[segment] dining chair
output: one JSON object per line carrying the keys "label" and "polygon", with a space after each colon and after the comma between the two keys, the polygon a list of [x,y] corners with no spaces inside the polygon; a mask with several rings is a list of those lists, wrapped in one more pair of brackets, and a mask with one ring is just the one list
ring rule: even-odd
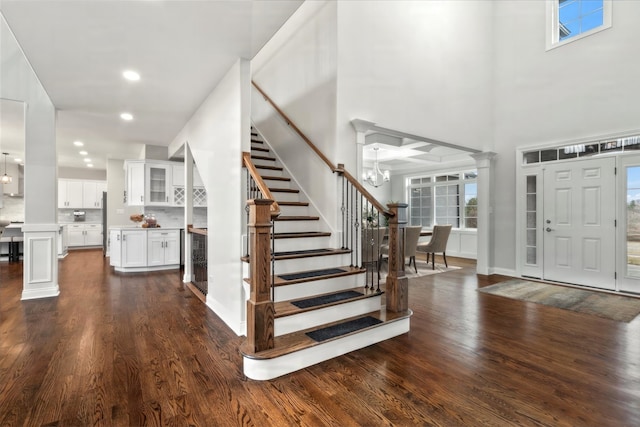
{"label": "dining chair", "polygon": [[[413,265],[417,274],[416,256],[416,252],[419,239],[422,228],[421,226],[410,226],[405,228],[405,258],[409,258],[409,263],[406,265],[411,266],[411,262],[413,261]],[[378,264],[378,271],[380,268],[383,258],[388,258],[389,247],[387,243],[380,246],[380,258]]]}
{"label": "dining chair", "polygon": [[446,268],[448,266],[445,253],[448,240],[452,227],[449,223],[448,225],[435,225],[433,228],[433,233],[429,242],[419,243],[417,246],[417,251],[426,253],[426,260],[428,265],[430,254],[432,258],[432,269],[435,269],[435,253],[442,253]]}
{"label": "dining chair", "polygon": [[367,265],[376,264],[375,266],[378,271],[378,279],[379,277],[379,256],[381,244],[387,231],[387,227],[375,227],[373,228],[364,228],[362,231],[361,253],[362,257],[362,265],[367,266]]}

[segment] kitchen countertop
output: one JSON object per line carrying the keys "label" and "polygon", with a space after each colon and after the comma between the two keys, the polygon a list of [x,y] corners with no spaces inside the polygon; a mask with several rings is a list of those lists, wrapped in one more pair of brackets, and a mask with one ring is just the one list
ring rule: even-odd
{"label": "kitchen countertop", "polygon": [[109,227],[109,230],[144,230],[142,231],[149,230],[179,230],[183,228],[181,227],[167,227],[161,226],[163,227],[144,228],[140,226],[131,225],[128,225],[124,226],[113,226]]}

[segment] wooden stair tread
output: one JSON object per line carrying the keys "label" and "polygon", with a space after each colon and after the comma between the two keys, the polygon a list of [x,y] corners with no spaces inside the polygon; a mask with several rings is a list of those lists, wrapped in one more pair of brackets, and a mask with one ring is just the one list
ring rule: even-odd
{"label": "wooden stair tread", "polygon": [[297,189],[281,188],[273,188],[269,187],[269,190],[273,193],[279,192],[282,193],[298,193],[301,191]]}
{"label": "wooden stair tread", "polygon": [[[351,253],[351,249],[346,249],[338,248],[340,249],[330,248],[319,248],[317,249],[299,251],[277,252],[275,254],[275,260],[281,260],[296,259],[313,257],[322,256],[326,256],[347,254]],[[251,257],[244,256],[240,259],[245,262],[249,262]]]}
{"label": "wooden stair tread", "polygon": [[276,221],[315,221],[319,220],[319,216],[283,216],[281,215],[273,219]]}
{"label": "wooden stair tread", "polygon": [[320,232],[317,231],[313,232],[297,232],[279,233],[275,233],[274,236],[275,239],[290,238],[295,238],[318,237],[323,237],[332,235],[330,232]]}
{"label": "wooden stair tread", "polygon": [[251,142],[252,143],[263,144],[263,141],[254,139],[252,137]]}
{"label": "wooden stair tread", "polygon": [[284,181],[291,181],[291,178],[280,176],[275,176],[263,175],[261,176],[263,180],[267,180]]}
{"label": "wooden stair tread", "polygon": [[[364,287],[358,287],[356,288],[348,289],[322,294],[315,295],[311,297],[301,298],[293,300],[277,302],[274,304],[275,314],[275,318],[284,317],[320,309],[327,307],[343,304],[355,301],[369,298],[384,294],[384,292],[366,288]],[[329,296],[339,294],[346,291],[354,291],[362,293],[363,295],[337,301],[305,308],[300,308],[293,304],[293,302],[304,300],[315,297]]]}
{"label": "wooden stair tread", "polygon": [[276,158],[268,156],[258,155],[251,155],[251,159],[270,161],[276,162]]}
{"label": "wooden stair tread", "polygon": [[[258,352],[252,352],[246,342],[240,346],[240,350],[244,357],[259,359],[272,359],[333,341],[348,336],[357,334],[363,331],[381,327],[387,324],[410,317],[413,314],[411,310],[396,313],[384,310],[380,310],[359,316],[343,319],[337,322],[322,325],[312,328],[280,336],[274,338],[274,348]],[[366,316],[370,316],[379,319],[382,323],[341,336],[320,342],[315,341],[306,335],[306,333],[336,324]]]}
{"label": "wooden stair tread", "polygon": [[260,169],[273,170],[282,171],[283,169],[283,167],[267,165],[254,165],[256,169]]}
{"label": "wooden stair tread", "polygon": [[251,147],[252,152],[253,151],[268,152],[270,151],[270,149],[265,147]]}
{"label": "wooden stair tread", "polygon": [[309,203],[307,202],[291,201],[278,201],[278,204],[281,206],[294,206],[305,207],[309,206]]}

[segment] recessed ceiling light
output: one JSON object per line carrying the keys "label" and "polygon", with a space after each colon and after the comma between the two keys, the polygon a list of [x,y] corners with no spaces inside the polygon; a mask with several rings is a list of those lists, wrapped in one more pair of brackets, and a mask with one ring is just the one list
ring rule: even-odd
{"label": "recessed ceiling light", "polygon": [[126,70],[122,73],[124,78],[130,81],[136,81],[140,80],[140,74],[135,71],[131,70]]}
{"label": "recessed ceiling light", "polygon": [[23,162],[22,161],[22,159],[18,158],[16,158],[13,160],[17,163]]}
{"label": "recessed ceiling light", "polygon": [[121,119],[126,120],[124,121],[129,121],[133,120],[133,115],[129,113],[125,112],[120,114]]}
{"label": "recessed ceiling light", "polygon": [[91,159],[89,158],[84,158],[83,161],[89,163],[91,162]]}
{"label": "recessed ceiling light", "polygon": [[74,143],[74,145],[79,147],[84,145],[84,143],[80,141],[74,141],[73,145]]}
{"label": "recessed ceiling light", "polygon": [[88,152],[83,150],[84,151],[79,151],[79,154],[84,156],[88,155]]}
{"label": "recessed ceiling light", "polygon": [[94,165],[90,163],[85,166],[92,168]]}

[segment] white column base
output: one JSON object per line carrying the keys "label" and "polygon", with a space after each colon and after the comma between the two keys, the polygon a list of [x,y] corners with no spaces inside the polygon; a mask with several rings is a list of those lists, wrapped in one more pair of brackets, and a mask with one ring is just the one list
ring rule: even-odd
{"label": "white column base", "polygon": [[57,243],[59,228],[59,224],[25,224],[22,228],[24,238],[23,247],[23,285],[22,300],[38,299],[58,296],[60,292],[58,282],[58,247]]}

